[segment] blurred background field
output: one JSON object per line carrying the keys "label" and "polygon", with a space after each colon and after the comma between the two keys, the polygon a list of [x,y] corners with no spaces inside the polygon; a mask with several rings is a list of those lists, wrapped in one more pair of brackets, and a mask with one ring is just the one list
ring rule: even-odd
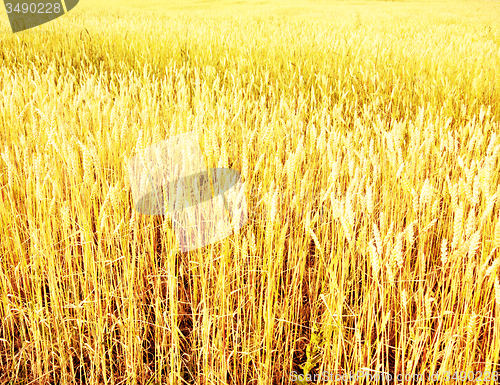
{"label": "blurred background field", "polygon": [[[0,9],[0,138],[0,383],[77,384],[290,384],[297,374],[341,374],[363,370],[394,375],[438,374],[436,384],[459,380],[445,375],[457,371],[493,384],[500,376],[500,215],[499,156],[500,76],[500,1],[273,1],[141,2],[84,0],[67,15],[33,30],[11,35],[5,9]],[[169,219],[134,213],[124,162],[145,146],[186,131],[197,131],[209,167],[231,167],[241,172],[248,188],[250,219],[244,228],[221,242],[190,253],[179,254]]]}

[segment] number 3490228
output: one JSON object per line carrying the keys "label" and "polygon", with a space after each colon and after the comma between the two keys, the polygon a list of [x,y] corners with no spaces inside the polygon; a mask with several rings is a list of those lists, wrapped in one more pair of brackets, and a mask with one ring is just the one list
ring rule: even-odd
{"label": "number 3490228", "polygon": [[14,5],[11,3],[5,3],[7,13],[33,13],[31,14],[37,13],[41,13],[56,14],[63,13],[61,6],[61,4],[57,3],[54,4],[50,3],[24,3],[20,4],[18,3]]}

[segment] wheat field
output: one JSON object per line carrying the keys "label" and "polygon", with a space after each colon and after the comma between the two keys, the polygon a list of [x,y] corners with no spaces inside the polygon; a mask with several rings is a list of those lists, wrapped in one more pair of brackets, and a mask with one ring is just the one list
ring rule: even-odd
{"label": "wheat field", "polygon": [[[369,376],[401,376],[406,383],[463,383],[474,379],[493,384],[500,379],[500,123],[500,1],[263,1],[147,2],[87,0],[61,19],[12,35],[4,9],[0,21],[0,245],[0,384],[274,384],[339,383],[339,376],[357,373],[348,383],[371,384]],[[184,132],[195,132],[209,167],[230,167],[241,172],[247,188],[248,224],[219,243],[181,254],[168,217],[142,215],[134,211],[125,162],[144,147]]]}

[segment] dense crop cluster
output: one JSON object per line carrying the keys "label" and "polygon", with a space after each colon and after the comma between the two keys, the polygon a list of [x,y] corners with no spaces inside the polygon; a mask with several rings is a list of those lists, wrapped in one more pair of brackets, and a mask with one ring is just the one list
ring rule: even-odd
{"label": "dense crop cluster", "polygon": [[[430,3],[400,3],[374,2],[360,6],[337,2],[324,9],[326,17],[301,11],[297,15],[256,13],[243,16],[215,10],[210,16],[165,11],[95,10],[83,8],[44,27],[47,33],[2,34],[0,47],[0,383],[55,383],[288,384],[292,373],[345,373],[363,368],[392,374],[455,371],[500,371],[500,122],[500,28],[489,21],[500,9],[494,2],[448,4],[449,9]],[[135,213],[125,166],[128,159],[150,144],[187,131],[197,131],[208,167],[230,167],[240,171],[246,185],[250,219],[244,228],[223,241],[189,253],[179,253],[169,219]]]}

